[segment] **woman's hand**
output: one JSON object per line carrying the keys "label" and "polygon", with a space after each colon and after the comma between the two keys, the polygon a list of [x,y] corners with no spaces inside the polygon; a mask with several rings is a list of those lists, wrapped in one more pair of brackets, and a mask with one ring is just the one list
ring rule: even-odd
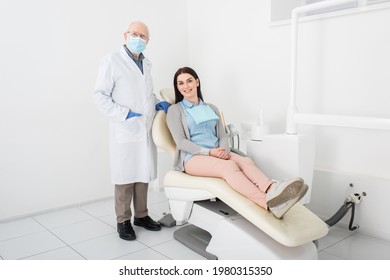
{"label": "woman's hand", "polygon": [[224,160],[230,159],[230,156],[228,152],[226,152],[226,149],[221,147],[217,147],[210,150],[209,155],[220,159],[226,159]]}

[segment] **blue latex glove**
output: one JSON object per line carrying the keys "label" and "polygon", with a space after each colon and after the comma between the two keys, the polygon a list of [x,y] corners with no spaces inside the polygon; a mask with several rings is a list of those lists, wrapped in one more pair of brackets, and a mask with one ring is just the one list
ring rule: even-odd
{"label": "blue latex glove", "polygon": [[168,109],[171,104],[165,101],[162,101],[158,103],[155,106],[155,107],[157,111],[162,110],[166,111],[164,112],[167,113]]}
{"label": "blue latex glove", "polygon": [[126,119],[127,119],[134,117],[141,116],[143,115],[135,112],[129,111],[128,115],[127,115]]}

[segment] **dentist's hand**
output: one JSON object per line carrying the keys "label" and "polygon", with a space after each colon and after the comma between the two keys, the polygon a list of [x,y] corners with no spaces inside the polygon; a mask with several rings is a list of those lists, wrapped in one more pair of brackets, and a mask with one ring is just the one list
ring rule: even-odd
{"label": "dentist's hand", "polygon": [[214,157],[227,160],[228,159],[230,159],[230,156],[228,152],[226,152],[226,149],[221,147],[217,147],[210,150],[209,155]]}
{"label": "dentist's hand", "polygon": [[134,117],[141,116],[143,115],[135,112],[130,111],[127,116],[126,119],[127,119]]}
{"label": "dentist's hand", "polygon": [[155,106],[156,111],[162,110],[166,111],[164,112],[167,113],[168,109],[171,104],[165,101],[160,101],[162,102],[157,103]]}

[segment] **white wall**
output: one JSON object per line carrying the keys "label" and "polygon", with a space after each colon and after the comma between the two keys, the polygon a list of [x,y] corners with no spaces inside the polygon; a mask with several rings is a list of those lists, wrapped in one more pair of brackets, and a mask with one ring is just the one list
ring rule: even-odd
{"label": "white wall", "polygon": [[0,82],[1,86],[0,119],[0,221],[46,210],[111,196],[113,192],[109,177],[108,142],[108,120],[94,107],[91,97],[97,73],[97,69],[100,58],[107,53],[119,49],[123,44],[123,34],[132,20],[141,20],[149,25],[151,38],[145,54],[152,60],[156,94],[161,87],[171,86],[173,74],[178,67],[187,62],[187,27],[185,13],[177,11],[186,11],[186,1],[176,0],[155,1],[151,0],[136,1],[132,0],[35,0],[1,1],[0,18]]}
{"label": "white wall", "polygon": [[[270,133],[283,133],[285,129],[285,115],[289,100],[290,80],[290,25],[270,26],[270,1],[238,0],[188,0],[189,32],[189,51],[190,65],[196,69],[201,78],[203,94],[207,101],[218,104],[228,122],[240,127],[240,122],[248,120],[254,121],[260,108],[264,108],[264,117],[270,125]],[[347,15],[302,23],[299,30],[298,87],[298,110],[305,112],[368,116],[390,118],[390,90],[390,29],[390,8]],[[366,191],[367,195],[358,207],[355,221],[361,225],[359,231],[386,239],[390,237],[390,220],[385,217],[390,211],[390,206],[387,202],[390,192],[390,132],[351,129],[301,126],[299,130],[315,133],[317,145],[314,184],[310,208],[324,218],[328,218],[336,212],[343,202],[350,182],[354,184],[356,192]]]}

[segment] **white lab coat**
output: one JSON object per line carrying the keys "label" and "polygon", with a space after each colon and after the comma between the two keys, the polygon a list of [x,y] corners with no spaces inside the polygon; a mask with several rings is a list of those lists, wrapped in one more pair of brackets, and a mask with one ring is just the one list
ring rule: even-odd
{"label": "white lab coat", "polygon": [[[120,51],[112,53],[104,57],[101,61],[93,97],[95,104],[110,120],[110,147],[111,179],[113,184],[127,184],[137,182],[152,182],[156,177],[156,160],[157,152],[151,134],[151,129],[153,120],[155,113],[155,104],[159,101],[153,93],[153,84],[151,74],[151,62],[145,58],[143,60],[143,74],[135,63],[129,56],[123,46]],[[134,112],[142,114],[142,116],[126,119],[129,109]]]}

